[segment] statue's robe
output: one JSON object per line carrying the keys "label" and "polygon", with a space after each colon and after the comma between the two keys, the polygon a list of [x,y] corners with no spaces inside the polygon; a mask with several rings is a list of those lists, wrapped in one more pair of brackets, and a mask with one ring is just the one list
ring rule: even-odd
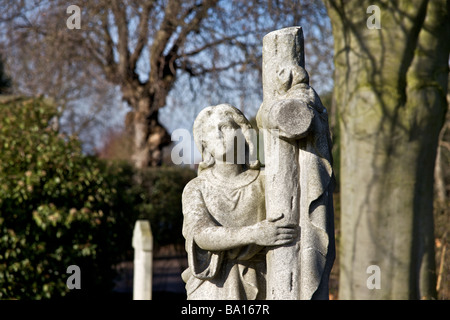
{"label": "statue's robe", "polygon": [[[303,300],[316,299],[328,299],[329,289],[328,285],[330,273],[335,257],[334,220],[333,200],[332,196],[335,184],[332,166],[331,139],[329,129],[327,112],[313,88],[304,82],[293,86],[286,92],[275,97],[271,100],[262,104],[257,117],[260,126],[270,130],[275,129],[280,138],[295,141],[298,148],[298,154],[289,165],[292,166],[292,172],[297,172],[289,179],[299,179],[299,208],[300,242],[298,259],[299,277],[299,299]],[[308,108],[312,115],[312,119],[302,136],[297,138],[293,137],[292,132],[284,132],[276,121],[272,111],[287,105],[291,106],[290,117],[302,117],[301,108]],[[287,188],[284,192],[298,192]],[[296,112],[294,106],[299,109]]]}
{"label": "statue's robe", "polygon": [[331,140],[327,112],[313,88],[306,84],[302,83],[291,88],[281,99],[292,99],[306,102],[314,113],[314,118],[306,136],[298,141],[299,149],[298,161],[300,174],[300,226],[301,230],[300,245],[300,299],[328,299],[329,289],[329,278],[335,255],[333,193],[335,182],[332,166]]}
{"label": "statue's robe", "polygon": [[214,176],[211,169],[206,169],[187,184],[183,192],[182,200],[184,220],[183,227],[183,235],[186,240],[186,249],[188,256],[188,267],[181,276],[186,283],[187,298],[192,300],[203,299],[265,299],[266,274],[265,248],[257,245],[248,245],[224,251],[209,251],[201,249],[195,242],[195,235],[208,227],[218,226],[229,227],[242,227],[254,224],[265,219],[264,179],[259,170],[248,170],[242,173],[236,178],[224,180]]}

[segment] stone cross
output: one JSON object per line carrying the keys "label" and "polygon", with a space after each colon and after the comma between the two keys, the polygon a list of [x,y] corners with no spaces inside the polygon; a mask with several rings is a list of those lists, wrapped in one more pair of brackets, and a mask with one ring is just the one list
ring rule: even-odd
{"label": "stone cross", "polygon": [[151,300],[152,296],[152,265],[153,243],[153,237],[152,235],[149,221],[145,220],[137,220],[135,226],[133,233],[132,245],[134,249],[134,264],[133,287],[133,300]]}
{"label": "stone cross", "polygon": [[303,32],[301,27],[292,27],[274,31],[266,35],[263,40],[263,101],[257,116],[258,125],[264,133],[265,174],[266,216],[268,220],[300,224],[300,236],[292,243],[269,250],[267,256],[267,299],[328,299],[328,278],[334,258],[334,233],[332,200],[333,176],[331,164],[331,143],[326,112],[317,94],[309,85],[309,80],[305,65]]}

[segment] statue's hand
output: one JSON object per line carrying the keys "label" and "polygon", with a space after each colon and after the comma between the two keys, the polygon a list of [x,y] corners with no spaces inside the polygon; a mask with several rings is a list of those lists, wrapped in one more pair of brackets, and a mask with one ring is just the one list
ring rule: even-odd
{"label": "statue's hand", "polygon": [[283,245],[287,244],[291,242],[298,236],[299,230],[298,225],[285,223],[268,220],[264,220],[252,226],[254,243],[261,246],[274,246]]}

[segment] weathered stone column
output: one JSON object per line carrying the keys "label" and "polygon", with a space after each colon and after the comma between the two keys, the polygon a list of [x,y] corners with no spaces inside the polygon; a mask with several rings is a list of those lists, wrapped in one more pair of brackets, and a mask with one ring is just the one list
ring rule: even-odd
{"label": "weathered stone column", "polygon": [[327,112],[313,88],[309,87],[309,78],[305,68],[302,27],[292,27],[271,32],[263,38],[263,86],[264,100],[257,116],[258,125],[264,134],[266,172],[266,215],[269,220],[286,222],[298,225],[300,229],[300,236],[294,243],[269,250],[267,257],[267,299],[328,299],[328,278],[334,259],[334,235],[332,197],[334,182],[331,164],[331,140],[329,132]]}
{"label": "weathered stone column", "polygon": [[152,296],[152,265],[153,243],[153,239],[149,221],[143,220],[137,220],[135,226],[133,233],[132,245],[134,249],[134,265],[133,288],[133,300],[151,300]]}
{"label": "weathered stone column", "polygon": [[[275,31],[266,35],[263,40],[263,86],[264,100],[258,115],[258,124],[264,133],[265,160],[266,166],[266,215],[268,220],[282,220],[299,225],[299,205],[300,201],[299,178],[298,151],[297,138],[308,129],[313,115],[305,108],[305,116],[299,118],[296,106],[288,101],[282,105],[277,103],[281,93],[279,89],[283,78],[288,71],[282,66],[291,65],[299,65],[304,67],[303,43],[302,29],[295,27]],[[298,239],[292,244],[276,248],[268,252],[267,259],[267,299],[299,299],[300,290],[299,285],[300,272],[299,257],[300,243]]]}

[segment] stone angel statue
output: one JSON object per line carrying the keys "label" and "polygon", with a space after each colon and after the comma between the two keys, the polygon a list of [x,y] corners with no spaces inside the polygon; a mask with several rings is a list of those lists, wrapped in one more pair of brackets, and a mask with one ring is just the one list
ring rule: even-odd
{"label": "stone angel statue", "polygon": [[[193,129],[195,142],[201,152],[203,161],[199,165],[199,175],[186,185],[182,197],[184,221],[183,226],[183,234],[186,240],[186,247],[189,268],[183,272],[182,277],[186,283],[187,299],[266,299],[266,248],[288,244],[298,237],[298,226],[289,223],[266,219],[265,204],[264,176],[261,172],[259,162],[254,155],[256,147],[252,138],[253,129],[250,123],[239,110],[227,103],[203,109],[196,118]],[[243,142],[243,148],[239,150],[236,146],[235,139]]]}

